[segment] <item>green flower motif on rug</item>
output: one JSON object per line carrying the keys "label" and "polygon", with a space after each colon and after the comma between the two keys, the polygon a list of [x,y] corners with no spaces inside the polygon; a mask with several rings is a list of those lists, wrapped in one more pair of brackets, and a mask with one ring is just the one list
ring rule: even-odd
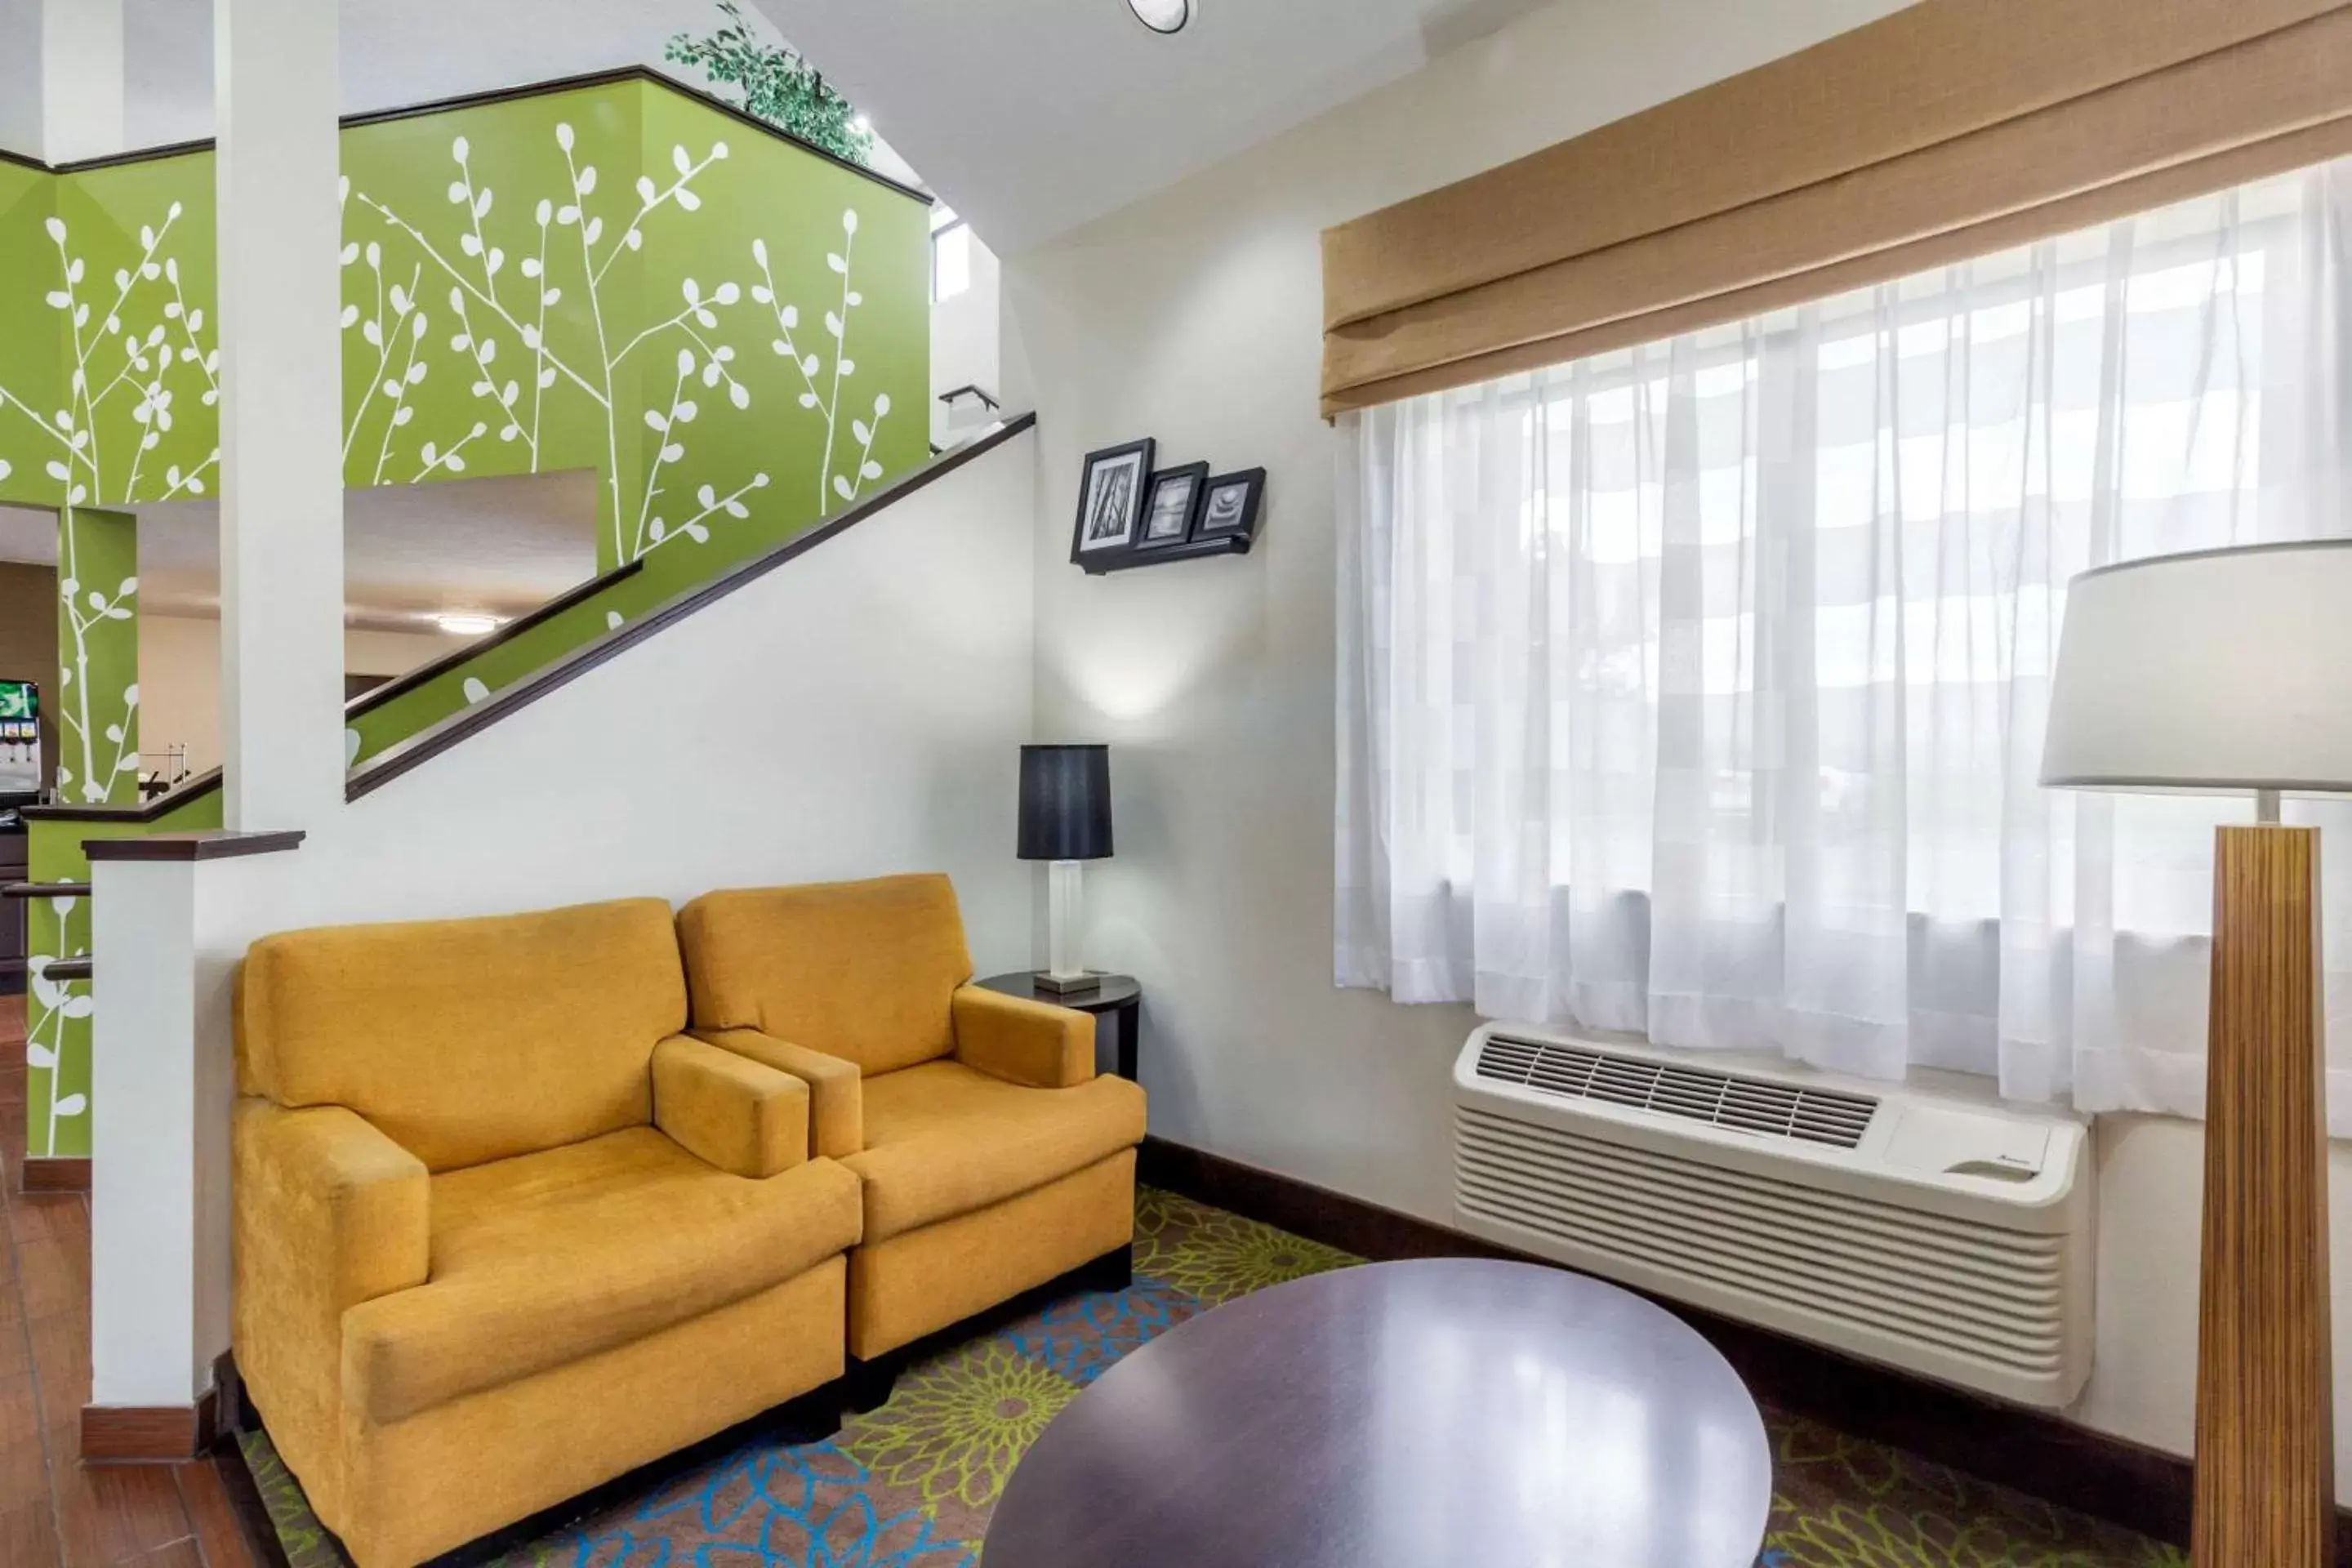
{"label": "green flower motif on rug", "polygon": [[239,1447],[289,1568],[343,1568],[349,1560],[313,1513],[300,1488],[264,1433],[254,1431],[237,1434]]}
{"label": "green flower motif on rug", "polygon": [[1147,1189],[1139,1193],[1135,1270],[1215,1305],[1267,1287],[1361,1262],[1346,1253],[1173,1195]]}
{"label": "green flower motif on rug", "polygon": [[1001,1338],[991,1338],[902,1373],[887,1405],[845,1423],[837,1445],[883,1481],[912,1489],[928,1504],[958,1503],[971,1510],[987,1508],[999,1497],[1017,1461],[1054,1417],[1079,1391],[1070,1382],[1021,1355]]}
{"label": "green flower motif on rug", "polygon": [[1825,1511],[1791,1518],[1788,1500],[1775,1497],[1774,1525],[1759,1568],[2185,1568],[2185,1559],[2175,1550],[2114,1533],[2114,1539],[2089,1545],[2079,1542],[2086,1521],[2074,1521],[2073,1542],[2017,1533],[2000,1520],[1974,1519],[1963,1522],[1935,1514],[1911,1514],[1897,1509],[1833,1505]]}
{"label": "green flower motif on rug", "polygon": [[2185,1568],[2185,1558],[2177,1550],[1883,1445],[1874,1444],[1768,1405],[1763,1412],[1774,1444],[1775,1497],[1760,1568]]}

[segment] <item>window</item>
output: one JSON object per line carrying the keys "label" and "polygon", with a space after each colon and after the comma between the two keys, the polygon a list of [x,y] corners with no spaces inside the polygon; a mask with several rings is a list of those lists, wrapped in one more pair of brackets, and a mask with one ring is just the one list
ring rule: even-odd
{"label": "window", "polygon": [[[1995,1073],[2009,1094],[2195,1113],[2200,1108],[2211,824],[2245,816],[2228,801],[2064,795],[2038,787],[2042,708],[2071,576],[2103,561],[2347,530],[2347,436],[2336,383],[2352,365],[2342,247],[2352,236],[2352,167],[2338,163],[1728,327],[1352,416],[1342,500],[1337,977],[1412,1000],[1472,1001],[1482,1013],[1643,1032],[1667,1045],[1773,1049],[1831,1068],[1888,1078],[1918,1065]],[[2328,908],[2339,937],[2352,921],[2341,882]],[[2351,995],[2352,959],[2337,950],[2330,978]]]}
{"label": "window", "polygon": [[968,225],[943,207],[934,209],[931,237],[932,258],[932,299],[934,303],[949,300],[965,292],[971,287],[971,232]]}

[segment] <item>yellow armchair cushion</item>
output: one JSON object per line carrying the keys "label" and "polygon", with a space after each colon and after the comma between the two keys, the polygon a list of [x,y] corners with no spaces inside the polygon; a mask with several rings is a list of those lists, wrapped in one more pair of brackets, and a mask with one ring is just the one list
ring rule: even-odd
{"label": "yellow armchair cushion", "polygon": [[947,1056],[954,1047],[950,997],[973,973],[952,885],[944,875],[926,874],[842,883],[716,892],[696,899],[680,910],[677,925],[688,966],[694,1026],[698,1033],[747,1027],[856,1064],[868,1077]]}
{"label": "yellow armchair cushion", "polygon": [[695,1032],[698,1038],[794,1077],[807,1087],[810,1106],[809,1154],[838,1159],[861,1152],[864,1147],[861,1078],[857,1064],[747,1028]]}
{"label": "yellow armchair cushion", "polygon": [[657,1045],[652,1061],[655,1123],[657,1129],[706,1163],[740,1178],[764,1179],[796,1165],[808,1156],[810,1089],[799,1079],[751,1058],[681,1035]]}
{"label": "yellow armchair cushion", "polygon": [[672,918],[666,901],[646,899],[486,919],[342,927],[278,933],[254,943],[242,972],[237,1026],[240,1089],[289,1107],[340,1104],[355,1111],[437,1172],[577,1142],[651,1120],[649,1062],[656,1044],[685,1027],[685,988]]}
{"label": "yellow armchair cushion", "polygon": [[635,1342],[779,1284],[856,1244],[861,1233],[858,1183],[839,1164],[817,1159],[761,1182],[716,1171],[650,1127],[433,1177],[432,1275],[430,1282],[357,1306],[343,1317],[341,1377],[344,1403],[377,1424],[394,1422],[458,1397]]}
{"label": "yellow armchair cushion", "polygon": [[245,1379],[267,1402],[267,1415],[281,1447],[321,1491],[341,1488],[339,1361],[342,1314],[353,1306],[423,1284],[430,1267],[430,1187],[425,1164],[352,1112],[338,1106],[289,1110],[263,1100],[240,1100],[233,1125],[235,1261],[234,1339]]}
{"label": "yellow armchair cushion", "polygon": [[954,1061],[939,1061],[866,1079],[863,1088],[867,1149],[843,1161],[864,1183],[866,1245],[1031,1191],[1140,1142],[1145,1130],[1145,1100],[1139,1087],[1116,1077],[1097,1078],[1076,1087],[1048,1089],[1020,1087]]}
{"label": "yellow armchair cushion", "polygon": [[1013,1084],[1053,1089],[1082,1084],[1095,1076],[1095,1018],[1077,1010],[966,985],[955,993],[952,1004],[956,1060]]}

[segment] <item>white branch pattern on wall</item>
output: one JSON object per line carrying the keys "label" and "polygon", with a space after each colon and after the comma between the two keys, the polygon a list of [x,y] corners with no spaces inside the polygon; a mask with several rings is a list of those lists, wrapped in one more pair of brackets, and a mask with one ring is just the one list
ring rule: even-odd
{"label": "white branch pattern on wall", "polygon": [[[747,292],[737,281],[684,279],[677,306],[645,322],[620,320],[626,304],[607,284],[622,257],[641,251],[650,224],[671,211],[688,219],[704,205],[696,183],[730,154],[726,142],[713,142],[699,159],[683,143],[672,147],[670,178],[639,177],[614,233],[598,208],[599,174],[567,121],[554,127],[567,188],[531,205],[527,247],[514,268],[488,222],[500,206],[498,191],[478,177],[467,138],[453,140],[447,200],[458,216],[453,232],[428,231],[427,221],[344,181],[341,192],[411,242],[421,259],[404,280],[387,277],[384,250],[378,241],[346,243],[341,264],[369,269],[371,308],[347,301],[341,325],[361,335],[374,369],[345,425],[346,466],[367,426],[382,422],[370,482],[383,484],[465,472],[467,446],[487,437],[521,445],[536,472],[550,397],[585,396],[602,416],[604,499],[614,560],[630,562],[680,541],[707,543],[714,518],[747,519],[747,499],[771,485],[771,474],[753,470],[731,487],[698,484],[690,508],[677,504],[664,485],[686,454],[703,394],[720,394],[736,411],[749,410],[753,395],[735,373],[740,345],[729,340]],[[788,356],[801,374],[800,407],[824,421],[825,446],[816,479],[819,512],[854,499],[883,471],[872,456],[875,431],[891,409],[887,395],[877,395],[867,416],[843,420],[842,391],[856,374],[848,322],[862,300],[851,265],[858,218],[854,207],[842,213],[843,245],[825,258],[841,281],[839,302],[823,313],[829,350],[803,349],[793,339],[801,311],[779,300],[764,238],[751,245],[761,279],[748,292],[776,317],[775,353]],[[623,443],[631,416],[617,381],[635,355],[672,342],[670,397],[645,407],[642,421],[657,437],[635,497],[624,495]],[[481,410],[469,427],[405,437],[416,414],[409,392],[435,373],[445,345]],[[585,301],[591,341],[560,349],[549,340],[549,312],[572,289]],[[425,270],[446,285],[451,331],[438,337],[419,298]],[[397,458],[412,437],[414,462]]]}
{"label": "white branch pattern on wall", "polygon": [[[641,175],[618,234],[597,209],[597,163],[585,162],[570,122],[554,127],[569,188],[531,206],[529,247],[508,279],[508,254],[488,227],[499,194],[475,175],[472,149],[461,135],[452,141],[449,203],[459,215],[455,235],[429,233],[423,219],[343,183],[343,201],[357,200],[415,246],[421,260],[406,279],[385,279],[383,247],[373,240],[343,246],[343,266],[372,272],[372,311],[353,300],[343,307],[343,323],[374,354],[374,371],[342,434],[346,464],[371,421],[382,421],[372,482],[382,484],[466,470],[466,446],[488,437],[522,445],[536,473],[548,396],[579,394],[603,414],[604,492],[614,561],[630,562],[680,540],[707,544],[713,519],[751,515],[745,500],[769,487],[772,475],[754,471],[730,489],[699,483],[690,509],[669,504],[663,482],[687,455],[687,438],[704,407],[694,392],[722,394],[735,409],[751,409],[751,391],[733,373],[740,346],[727,340],[746,290],[731,279],[709,286],[687,277],[674,310],[648,322],[625,322],[607,282],[621,258],[643,248],[646,226],[669,209],[690,217],[704,203],[695,183],[728,154],[722,140],[698,157],[684,146],[670,147],[670,180]],[[852,273],[857,209],[844,209],[842,248],[824,258],[842,281],[840,303],[823,313],[831,352],[803,351],[792,340],[801,311],[778,300],[765,239],[751,246],[761,279],[750,295],[776,315],[774,347],[801,371],[800,406],[825,421],[825,455],[816,479],[818,512],[856,497],[883,472],[873,459],[873,432],[889,414],[889,396],[877,394],[869,417],[848,420],[857,458],[841,466],[842,389],[857,373],[849,347],[849,317],[863,302]],[[615,384],[630,359],[667,339],[676,342],[669,401],[645,408],[645,424],[658,438],[635,496],[624,496],[625,403]],[[415,413],[408,391],[431,374],[443,342],[484,410],[471,428],[420,437],[406,473],[395,459]],[[593,331],[587,357],[548,342],[548,313],[570,289],[582,291]],[[438,340],[418,295],[425,268],[441,274],[454,331]],[[525,358],[515,374],[500,372],[509,344]]]}

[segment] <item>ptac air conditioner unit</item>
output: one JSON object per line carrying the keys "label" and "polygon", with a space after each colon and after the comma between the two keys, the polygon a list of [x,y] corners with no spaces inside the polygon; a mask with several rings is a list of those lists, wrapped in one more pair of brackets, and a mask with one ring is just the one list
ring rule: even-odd
{"label": "ptac air conditioner unit", "polygon": [[1792,1069],[1721,1071],[1700,1058],[1638,1045],[1603,1044],[1534,1026],[1496,1024],[1474,1032],[1456,1062],[1456,1201],[1461,1225],[1478,1236],[1673,1300],[2005,1399],[2054,1408],[2074,1399],[2091,1365],[2093,1222],[2086,1130],[2076,1119]]}

